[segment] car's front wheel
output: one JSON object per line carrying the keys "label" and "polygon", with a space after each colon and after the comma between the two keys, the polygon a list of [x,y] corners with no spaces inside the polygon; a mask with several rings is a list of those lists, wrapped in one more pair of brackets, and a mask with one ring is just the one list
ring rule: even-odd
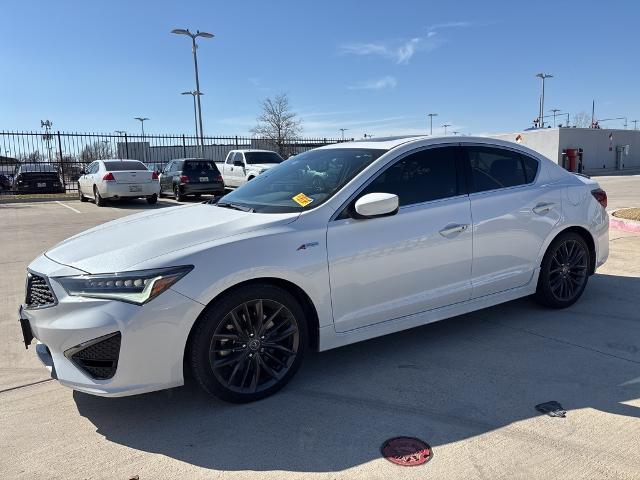
{"label": "car's front wheel", "polygon": [[587,283],[589,274],[590,256],[589,248],[582,236],[572,232],[568,232],[558,236],[550,245],[543,259],[535,296],[536,300],[545,305],[554,308],[565,308],[575,303],[583,293]]}
{"label": "car's front wheel", "polygon": [[302,307],[290,293],[276,286],[266,284],[241,287],[208,307],[198,322],[190,340],[190,364],[195,377],[204,390],[224,400],[237,403],[255,401],[273,394],[283,387],[293,376],[301,364],[305,351],[307,339],[307,325]]}

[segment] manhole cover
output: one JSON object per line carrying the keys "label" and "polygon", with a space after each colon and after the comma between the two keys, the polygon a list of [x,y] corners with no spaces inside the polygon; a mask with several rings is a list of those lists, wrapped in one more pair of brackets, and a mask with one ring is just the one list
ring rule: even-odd
{"label": "manhole cover", "polygon": [[393,463],[402,466],[416,466],[421,465],[429,461],[433,455],[431,447],[426,443],[419,439],[410,437],[397,437],[388,440],[382,445],[381,450],[382,455],[388,460]]}

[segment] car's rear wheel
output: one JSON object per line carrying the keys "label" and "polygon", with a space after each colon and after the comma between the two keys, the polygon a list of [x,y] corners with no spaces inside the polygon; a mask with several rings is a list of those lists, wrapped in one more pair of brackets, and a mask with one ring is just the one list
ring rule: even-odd
{"label": "car's rear wheel", "polygon": [[98,207],[102,207],[105,206],[106,202],[104,198],[100,195],[98,188],[94,184],[93,192],[94,190],[94,195],[95,203]]}
{"label": "car's rear wheel", "polygon": [[174,185],[174,195],[177,202],[181,202],[185,200],[185,198],[184,194],[182,194],[178,185]]}
{"label": "car's rear wheel", "polygon": [[88,201],[87,197],[84,196],[81,189],[80,185],[78,185],[78,194],[80,202],[86,202]]}
{"label": "car's rear wheel", "polygon": [[535,297],[540,303],[553,308],[565,308],[575,303],[580,297],[586,287],[589,275],[590,255],[589,248],[582,236],[572,232],[568,232],[560,235],[551,243],[543,259]]}
{"label": "car's rear wheel", "polygon": [[154,195],[147,196],[146,199],[147,203],[150,204],[156,204],[158,199],[158,195],[156,194],[152,194]]}
{"label": "car's rear wheel", "polygon": [[204,390],[224,400],[237,403],[255,401],[273,394],[283,387],[294,376],[302,361],[307,343],[307,326],[303,310],[294,297],[285,290],[275,286],[265,284],[242,287],[208,307],[196,326],[190,341],[190,363],[195,377]]}

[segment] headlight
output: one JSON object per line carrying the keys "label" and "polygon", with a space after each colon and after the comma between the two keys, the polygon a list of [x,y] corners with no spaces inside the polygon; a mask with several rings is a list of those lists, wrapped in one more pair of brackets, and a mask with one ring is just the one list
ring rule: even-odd
{"label": "headlight", "polygon": [[63,277],[56,277],[55,280],[60,283],[68,295],[95,298],[112,299],[141,305],[151,300],[163,292],[192,270],[193,266],[185,266],[107,274],[83,275]]}

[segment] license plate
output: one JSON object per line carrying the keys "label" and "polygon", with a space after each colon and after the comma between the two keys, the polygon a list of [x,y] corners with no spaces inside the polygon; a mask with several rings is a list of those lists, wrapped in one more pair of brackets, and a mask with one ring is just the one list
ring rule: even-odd
{"label": "license plate", "polygon": [[44,188],[46,187],[46,183],[42,182],[38,182],[37,185],[38,188]]}
{"label": "license plate", "polygon": [[199,181],[202,182],[207,182],[209,181],[209,177],[199,177]]}
{"label": "license plate", "polygon": [[23,336],[23,340],[26,348],[30,345],[34,338],[30,325],[29,320],[23,317],[22,311],[22,307],[20,307],[19,312],[19,320],[21,324],[21,328]]}
{"label": "license plate", "polygon": [[130,185],[129,187],[129,191],[132,192],[141,192],[142,190],[142,186],[140,185]]}

